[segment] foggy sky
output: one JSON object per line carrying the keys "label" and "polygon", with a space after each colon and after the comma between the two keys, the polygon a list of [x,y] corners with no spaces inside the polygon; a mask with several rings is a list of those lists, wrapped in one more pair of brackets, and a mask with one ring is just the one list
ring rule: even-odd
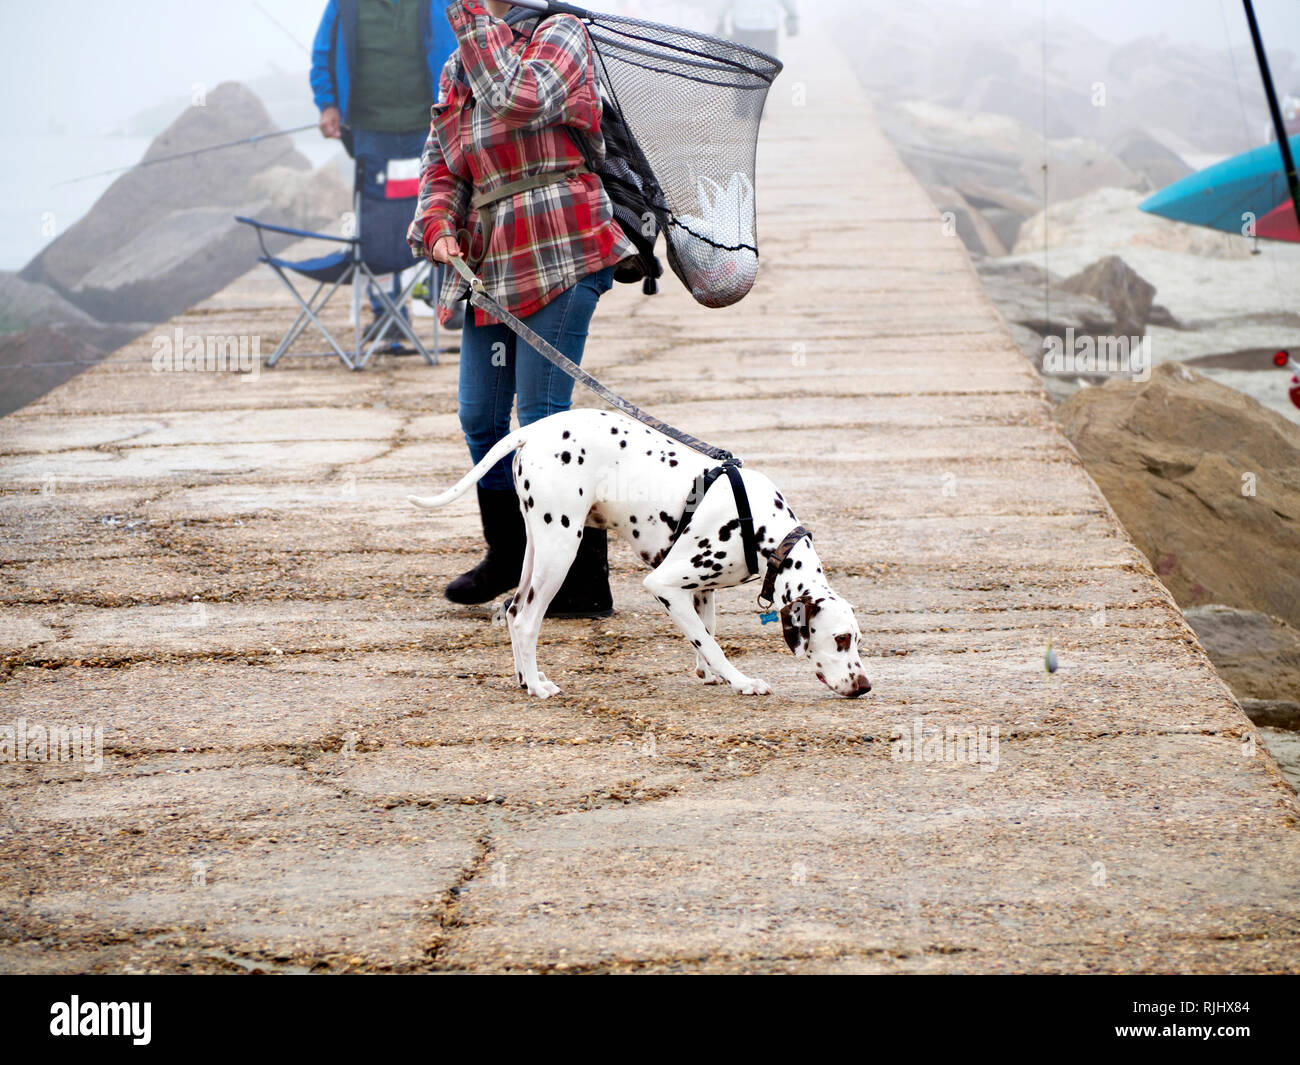
{"label": "foggy sky", "polygon": [[[248,79],[277,70],[304,71],[310,63],[306,54],[324,6],[323,0],[221,0],[199,3],[170,0],[0,0],[0,33],[5,61],[0,64],[0,125],[11,134],[49,130],[52,121],[71,132],[107,133],[145,108],[170,99],[188,99],[196,82],[211,86],[228,79]],[[1225,41],[1224,16],[1226,12],[1229,39],[1238,46],[1249,43],[1238,0],[1046,0],[1049,17],[1064,16],[1117,43],[1145,35],[1163,34],[1173,40],[1221,48]],[[1300,52],[1300,3],[1295,0],[1257,0],[1256,7],[1269,48]],[[1036,17],[1044,0],[939,0],[963,7],[1017,8]],[[798,0],[802,11],[852,0]],[[287,34],[258,9],[258,4],[288,28]]]}

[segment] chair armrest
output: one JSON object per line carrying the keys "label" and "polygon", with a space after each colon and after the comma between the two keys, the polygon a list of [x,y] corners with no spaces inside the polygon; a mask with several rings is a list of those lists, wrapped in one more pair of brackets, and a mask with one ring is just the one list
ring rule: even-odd
{"label": "chair armrest", "polygon": [[265,230],[306,239],[316,239],[354,245],[359,243],[359,238],[350,238],[303,230],[266,223],[242,216],[235,216],[235,220],[240,223],[249,225],[259,230]]}

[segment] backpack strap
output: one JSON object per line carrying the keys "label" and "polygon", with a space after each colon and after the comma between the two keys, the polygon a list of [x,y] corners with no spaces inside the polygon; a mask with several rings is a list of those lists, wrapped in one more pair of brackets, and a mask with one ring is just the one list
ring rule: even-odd
{"label": "backpack strap", "polygon": [[[563,127],[585,162],[587,171],[595,175],[600,181],[613,209],[614,219],[637,250],[637,254],[626,258],[615,266],[615,280],[625,283],[641,282],[644,294],[653,295],[658,292],[658,279],[665,269],[653,250],[658,234],[648,238],[642,233],[638,209],[616,200],[603,174],[605,167],[595,167],[589,143],[583,132],[565,123]],[[531,17],[537,19],[528,36],[530,40],[549,15],[538,16],[528,9],[512,8],[504,20],[513,27]],[[610,114],[617,116],[617,123],[630,139],[632,135],[616,106],[606,106],[607,101],[602,100],[602,113],[607,119]],[[600,81],[597,76],[594,55],[588,54],[588,74],[596,88],[598,98]],[[625,220],[618,219],[619,209],[626,212]],[[610,137],[605,135],[607,161]],[[636,172],[629,159],[627,165],[629,170]],[[594,53],[594,43],[589,50]],[[516,29],[516,35],[523,35]]]}

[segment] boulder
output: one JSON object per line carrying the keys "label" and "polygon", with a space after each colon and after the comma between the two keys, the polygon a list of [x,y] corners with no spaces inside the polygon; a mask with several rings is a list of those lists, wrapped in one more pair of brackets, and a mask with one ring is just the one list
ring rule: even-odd
{"label": "boulder", "polygon": [[1168,308],[1160,304],[1152,303],[1147,315],[1147,325],[1178,330],[1185,328],[1180,320],[1176,318]]}
{"label": "boulder", "polygon": [[1074,250],[1096,248],[1084,261],[1092,260],[1094,254],[1127,246],[1181,253],[1221,260],[1247,260],[1251,258],[1250,242],[1241,236],[1176,222],[1143,212],[1138,207],[1146,193],[1131,189],[1103,188],[1076,199],[1059,199],[1054,190],[1046,217],[1041,210],[1021,226],[1013,254],[1041,254],[1045,239],[1049,248],[1060,248],[1068,253]]}
{"label": "boulder", "polygon": [[316,230],[332,228],[336,231],[344,214],[352,209],[351,191],[335,165],[327,164],[314,171],[303,171],[293,167],[275,166],[259,172],[251,178],[245,190],[245,199],[249,201],[265,201],[273,218],[293,227]]}
{"label": "boulder", "polygon": [[1151,189],[1163,188],[1191,174],[1193,170],[1180,155],[1170,149],[1153,137],[1139,132],[1132,132],[1121,137],[1110,146],[1112,154],[1143,179]]}
{"label": "boulder", "polygon": [[1095,112],[1086,93],[1074,87],[1066,88],[1051,84],[1047,85],[1048,105],[1044,117],[1043,88],[1041,82],[1030,89],[1022,78],[1006,77],[1007,67],[1003,67],[998,72],[974,79],[960,105],[966,110],[988,112],[1012,117],[1031,128],[1042,131],[1045,117],[1047,122],[1046,133],[1051,138],[1071,138],[1095,123]]}
{"label": "boulder", "polygon": [[1240,700],[1289,701],[1300,707],[1300,632],[1281,619],[1256,611],[1242,610],[1218,604],[1186,609],[1184,615],[1206,649],[1218,670]]}
{"label": "boulder", "polygon": [[35,327],[68,324],[95,325],[93,317],[61,296],[58,292],[46,285],[25,281],[16,274],[0,270],[0,334],[16,333]]}
{"label": "boulder", "polygon": [[987,185],[968,179],[957,183],[954,187],[974,206],[982,210],[997,208],[1005,209],[1023,218],[1031,216],[1041,208],[1041,200],[1035,200],[1025,195]]}
{"label": "boulder", "polygon": [[32,329],[0,336],[0,373],[5,386],[0,391],[0,415],[6,415],[24,406],[103,358],[106,352],[80,337],[53,326],[40,326]]}
{"label": "boulder", "polygon": [[[1266,723],[1257,719],[1248,706],[1247,711],[1260,727],[1259,731],[1265,747],[1277,763],[1284,777],[1293,789],[1300,794],[1300,732],[1294,731],[1300,727],[1300,718],[1293,718],[1295,724],[1289,726],[1290,731],[1283,731],[1288,726],[1266,727]],[[1299,709],[1300,704],[1293,704]]]}
{"label": "boulder", "polygon": [[[1146,189],[1146,182],[1096,142],[1081,138],[1047,141],[1047,190],[1051,201],[1071,200],[1104,188],[1127,189]],[[1043,152],[1041,148],[1035,153],[1024,157],[1020,167],[1026,183],[1040,198],[1043,190]]]}
{"label": "boulder", "polygon": [[[1040,267],[1025,261],[984,261],[976,265],[987,293],[1007,321],[1034,331],[1041,338],[1050,335],[1064,337],[1067,329],[1073,329],[1076,335],[1113,335],[1116,324],[1115,314],[1109,306],[1093,296],[1064,290],[1060,277],[1051,276],[1050,300],[1046,294],[1048,276]],[[1040,344],[1036,365],[1041,365],[1042,349]]]}
{"label": "boulder", "polygon": [[1300,629],[1300,455],[1300,427],[1248,397],[1176,362],[1155,366],[1149,382],[1110,381],[1102,387],[1083,389],[1056,408],[1055,417],[1078,451],[1083,462],[1140,549],[1184,609],[1213,603],[1268,614]]}
{"label": "boulder", "polygon": [[[222,288],[253,265],[256,241],[244,244],[249,254],[237,260],[228,254],[225,243],[235,232],[226,226],[213,255],[194,245],[187,254],[173,245],[158,246],[153,264],[142,238],[147,232],[170,238],[188,225],[199,224],[190,241],[212,234],[212,225],[204,220],[249,207],[248,184],[255,175],[274,166],[309,172],[311,164],[293,148],[290,138],[272,138],[211,153],[137,167],[119,177],[84,217],[48,245],[20,274],[24,280],[48,285],[83,310],[114,321],[160,320],[186,309],[196,300]],[[237,83],[224,83],[211,92],[203,105],[190,107],[150,145],[142,163],[273,131],[274,125],[256,96]],[[126,257],[132,265],[120,292],[105,284]]]}
{"label": "boulder", "polygon": [[1099,260],[1083,270],[1061,282],[1060,290],[1092,297],[1106,304],[1114,313],[1117,334],[1123,336],[1143,336],[1157,289],[1131,269],[1119,256],[1111,255]]}
{"label": "boulder", "polygon": [[1009,117],[984,114],[970,114],[930,103],[907,101],[896,107],[883,107],[879,112],[881,126],[910,170],[925,185],[966,189],[973,185],[1013,197],[1022,202],[1032,202],[1034,194],[1022,175],[1022,160],[1039,148],[1042,140]]}
{"label": "boulder", "polygon": [[45,285],[24,281],[15,274],[0,271],[0,340],[3,344],[0,366],[5,366],[4,387],[0,395],[0,415],[10,413],[67,380],[146,330],[148,323],[101,323]]}
{"label": "boulder", "polygon": [[958,190],[945,186],[931,186],[927,190],[940,215],[951,217],[956,233],[968,250],[980,255],[999,257],[1006,254],[1007,248],[993,227],[979,210],[972,206]]}
{"label": "boulder", "polygon": [[997,207],[976,207],[1005,249],[1012,248],[1018,238],[1019,230],[1027,216],[1007,208]]}
{"label": "boulder", "polygon": [[[90,266],[69,294],[78,304],[105,322],[146,320],[160,323],[197,304],[254,267],[260,252],[253,229],[235,222],[231,208],[210,206],[176,210],[163,214]],[[241,212],[264,216],[271,214],[269,202],[245,206]],[[287,246],[287,239],[273,236],[267,242],[273,251]]]}

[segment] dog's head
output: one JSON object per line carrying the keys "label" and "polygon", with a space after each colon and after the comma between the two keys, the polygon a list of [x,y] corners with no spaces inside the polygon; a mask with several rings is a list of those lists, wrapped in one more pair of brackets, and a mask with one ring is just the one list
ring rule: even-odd
{"label": "dog's head", "polygon": [[858,698],[872,689],[859,655],[858,644],[860,633],[853,610],[849,604],[831,592],[815,595],[805,595],[793,601],[780,611],[785,640],[796,658],[810,658],[816,670],[817,677],[835,693],[846,698]]}

